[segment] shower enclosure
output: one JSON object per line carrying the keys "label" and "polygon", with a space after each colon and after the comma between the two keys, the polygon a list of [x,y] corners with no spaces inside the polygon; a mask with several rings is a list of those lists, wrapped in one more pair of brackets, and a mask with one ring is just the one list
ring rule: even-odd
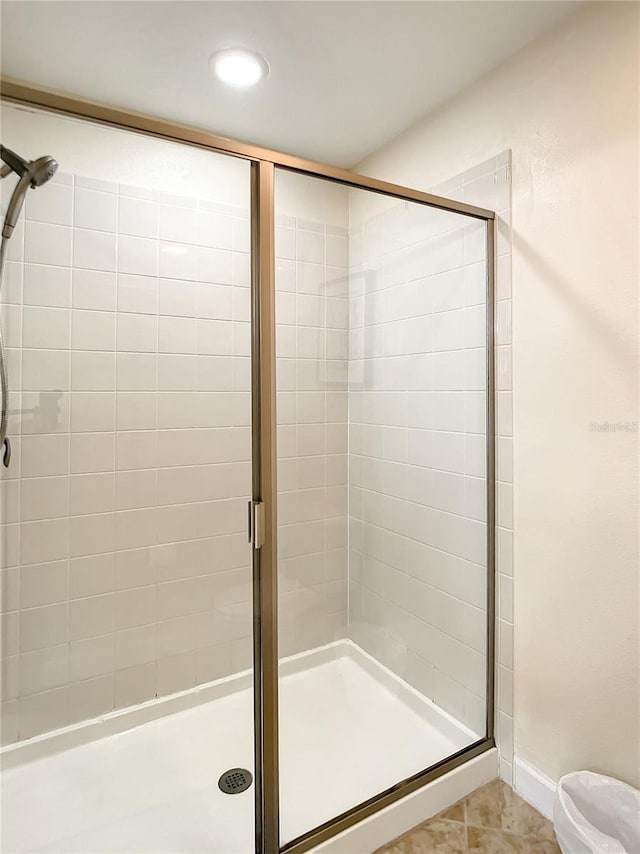
{"label": "shower enclosure", "polygon": [[493,747],[493,264],[493,212],[185,128],[9,83],[3,85],[3,144],[30,156],[48,150],[61,166],[48,185],[29,195],[8,250],[1,302],[8,368],[11,465],[2,471],[2,687],[3,844],[11,851],[121,851],[304,852]]}

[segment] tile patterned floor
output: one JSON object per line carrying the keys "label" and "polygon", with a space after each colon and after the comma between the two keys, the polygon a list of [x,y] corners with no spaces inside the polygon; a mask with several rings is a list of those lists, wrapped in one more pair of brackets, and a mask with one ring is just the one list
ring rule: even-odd
{"label": "tile patterned floor", "polygon": [[463,800],[379,850],[376,854],[465,854],[552,854],[560,854],[551,823],[520,798],[503,781],[497,780],[479,789]]}

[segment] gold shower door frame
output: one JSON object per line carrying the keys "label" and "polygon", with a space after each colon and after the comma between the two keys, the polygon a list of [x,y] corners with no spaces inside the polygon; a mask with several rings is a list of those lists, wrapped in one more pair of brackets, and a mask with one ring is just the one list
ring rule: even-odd
{"label": "gold shower door frame", "polygon": [[[217,136],[206,131],[169,122],[1,78],[0,98],[9,101],[190,145],[248,160],[251,165],[251,223],[252,499],[250,533],[253,539],[254,739],[255,767],[255,854],[301,854],[494,746],[495,588],[495,438],[494,319],[495,212],[380,180],[342,169]],[[408,778],[281,847],[279,837],[278,714],[278,605],[275,361],[275,227],[274,182],[276,168],[468,216],[486,222],[486,297],[487,397],[486,420],[487,503],[487,633],[486,736],[452,756]]]}

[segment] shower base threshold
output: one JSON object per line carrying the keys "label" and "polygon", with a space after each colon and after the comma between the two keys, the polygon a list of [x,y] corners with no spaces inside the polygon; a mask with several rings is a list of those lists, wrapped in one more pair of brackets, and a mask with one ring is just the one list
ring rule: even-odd
{"label": "shower base threshold", "polygon": [[[253,770],[253,702],[250,671],[195,689],[118,712],[3,749],[1,850],[9,852],[209,852],[213,854],[249,854],[253,849],[253,787],[231,797],[218,789],[218,778],[228,768],[241,767]],[[280,724],[281,837],[286,842],[478,740],[477,735],[425,698],[348,639],[282,660],[280,667]]]}

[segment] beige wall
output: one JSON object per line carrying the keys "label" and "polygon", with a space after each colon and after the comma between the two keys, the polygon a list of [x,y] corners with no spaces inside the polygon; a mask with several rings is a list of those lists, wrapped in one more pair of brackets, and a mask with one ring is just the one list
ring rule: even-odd
{"label": "beige wall", "polygon": [[590,767],[639,784],[638,559],[638,432],[594,432],[591,422],[638,421],[638,5],[629,3],[588,4],[567,21],[361,164],[358,171],[425,189],[509,147],[513,152],[514,471],[515,535],[515,753],[554,779],[573,768]]}

